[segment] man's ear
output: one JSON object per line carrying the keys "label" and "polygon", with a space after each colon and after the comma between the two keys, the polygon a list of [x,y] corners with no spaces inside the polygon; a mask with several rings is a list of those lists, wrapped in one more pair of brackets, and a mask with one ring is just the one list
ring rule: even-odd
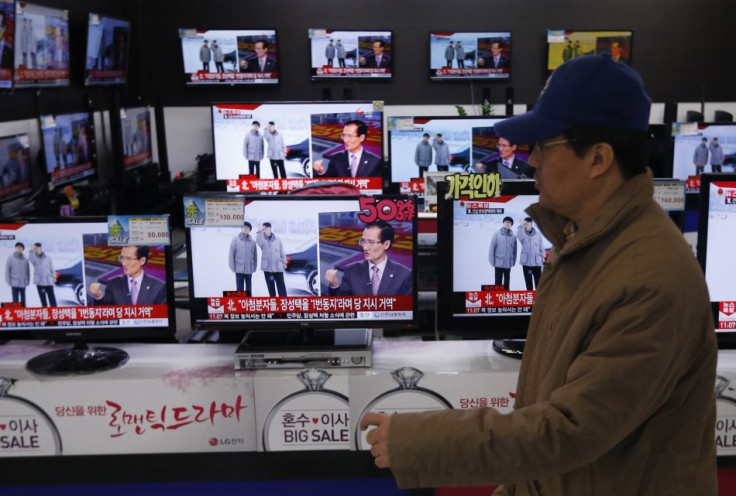
{"label": "man's ear", "polygon": [[592,180],[605,174],[613,167],[615,167],[615,154],[611,145],[605,142],[601,142],[590,147],[587,154],[591,164],[590,176]]}

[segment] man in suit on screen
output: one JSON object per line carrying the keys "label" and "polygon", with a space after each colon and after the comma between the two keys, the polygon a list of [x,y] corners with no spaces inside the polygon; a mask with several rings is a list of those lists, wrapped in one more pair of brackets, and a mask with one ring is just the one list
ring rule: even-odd
{"label": "man in suit on screen", "polygon": [[336,269],[328,269],[324,275],[329,285],[328,295],[374,296],[381,295],[412,295],[412,271],[407,267],[388,258],[387,252],[394,242],[395,230],[388,222],[377,220],[366,225],[359,243],[363,250],[364,260],[352,263],[346,267],[341,282],[338,278]]}
{"label": "man in suit on screen", "polygon": [[362,145],[367,137],[368,127],[364,122],[359,120],[351,120],[345,124],[341,138],[346,149],[330,157],[327,166],[322,159],[315,161],[313,168],[316,173],[315,177],[382,177],[381,158],[367,151]]}
{"label": "man in suit on screen", "polygon": [[122,266],[124,274],[110,279],[103,291],[101,282],[97,282],[90,284],[89,291],[94,299],[93,303],[99,305],[138,305],[167,304],[166,286],[164,282],[145,273],[143,269],[149,258],[149,248],[145,246],[124,246],[118,259]]}

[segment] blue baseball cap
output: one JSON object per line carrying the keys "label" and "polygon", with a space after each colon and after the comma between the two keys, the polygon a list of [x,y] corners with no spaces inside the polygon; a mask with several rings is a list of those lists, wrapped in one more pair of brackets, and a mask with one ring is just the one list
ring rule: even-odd
{"label": "blue baseball cap", "polygon": [[608,52],[597,55],[588,55],[577,57],[561,65],[552,73],[532,110],[524,114],[506,119],[494,125],[496,134],[514,143],[534,143],[554,137],[577,124],[593,124],[609,128],[638,131],[648,131],[651,100],[644,89],[642,79],[637,72],[624,63],[614,61]]}

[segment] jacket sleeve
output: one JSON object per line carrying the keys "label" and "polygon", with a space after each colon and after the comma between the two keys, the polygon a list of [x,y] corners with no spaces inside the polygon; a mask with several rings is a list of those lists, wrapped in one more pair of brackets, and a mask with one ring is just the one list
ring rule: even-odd
{"label": "jacket sleeve", "polygon": [[[596,329],[587,345],[569,366],[564,384],[552,392],[548,401],[539,401],[504,415],[491,408],[400,414],[392,416],[389,439],[393,472],[400,487],[435,487],[451,485],[468,486],[539,479],[567,472],[594,462],[621,443],[637,443],[639,429],[668,402],[684,401],[684,398],[671,399],[674,389],[690,373],[709,367],[708,363],[694,363],[694,356],[711,343],[702,343],[703,332],[694,332],[691,323],[708,321],[704,311],[692,310],[698,314],[684,320],[679,313],[671,311],[672,302],[683,300],[672,296],[683,288],[622,290],[615,301],[602,305],[593,325]],[[713,401],[700,395],[689,400]]]}
{"label": "jacket sleeve", "polygon": [[231,241],[228,253],[228,265],[231,271],[235,272],[235,246],[236,240],[234,237]]}

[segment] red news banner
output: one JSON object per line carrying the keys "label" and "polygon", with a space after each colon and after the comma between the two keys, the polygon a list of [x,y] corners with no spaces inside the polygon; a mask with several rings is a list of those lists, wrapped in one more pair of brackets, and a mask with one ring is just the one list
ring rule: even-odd
{"label": "red news banner", "polygon": [[465,313],[471,314],[476,313],[511,313],[530,312],[533,304],[535,295],[535,291],[474,291],[465,293],[465,300],[466,304]]}
{"label": "red news banner", "polygon": [[358,313],[369,312],[373,313],[377,319],[395,317],[394,313],[403,313],[412,312],[413,304],[412,296],[407,295],[395,296],[342,296],[320,297],[288,297],[284,298],[270,297],[239,298],[235,297],[216,297],[207,299],[209,318],[213,320],[235,320],[246,319],[255,320],[270,319],[347,318],[358,318]]}
{"label": "red news banner", "polygon": [[41,327],[48,325],[63,325],[67,322],[69,326],[96,326],[119,325],[121,320],[132,319],[168,319],[168,308],[166,304],[160,305],[91,306],[79,307],[75,306],[65,307],[35,307],[31,308],[17,307],[8,307],[0,309],[0,327],[15,327],[19,324],[26,328],[30,322]]}
{"label": "red news banner", "polygon": [[302,179],[287,178],[271,179],[259,179],[254,174],[236,179],[232,179],[227,181],[228,192],[286,192],[312,184],[325,181],[334,182],[339,182],[357,187],[361,192],[366,193],[370,192],[379,193],[382,191],[382,178],[378,177],[356,178],[324,178]]}

